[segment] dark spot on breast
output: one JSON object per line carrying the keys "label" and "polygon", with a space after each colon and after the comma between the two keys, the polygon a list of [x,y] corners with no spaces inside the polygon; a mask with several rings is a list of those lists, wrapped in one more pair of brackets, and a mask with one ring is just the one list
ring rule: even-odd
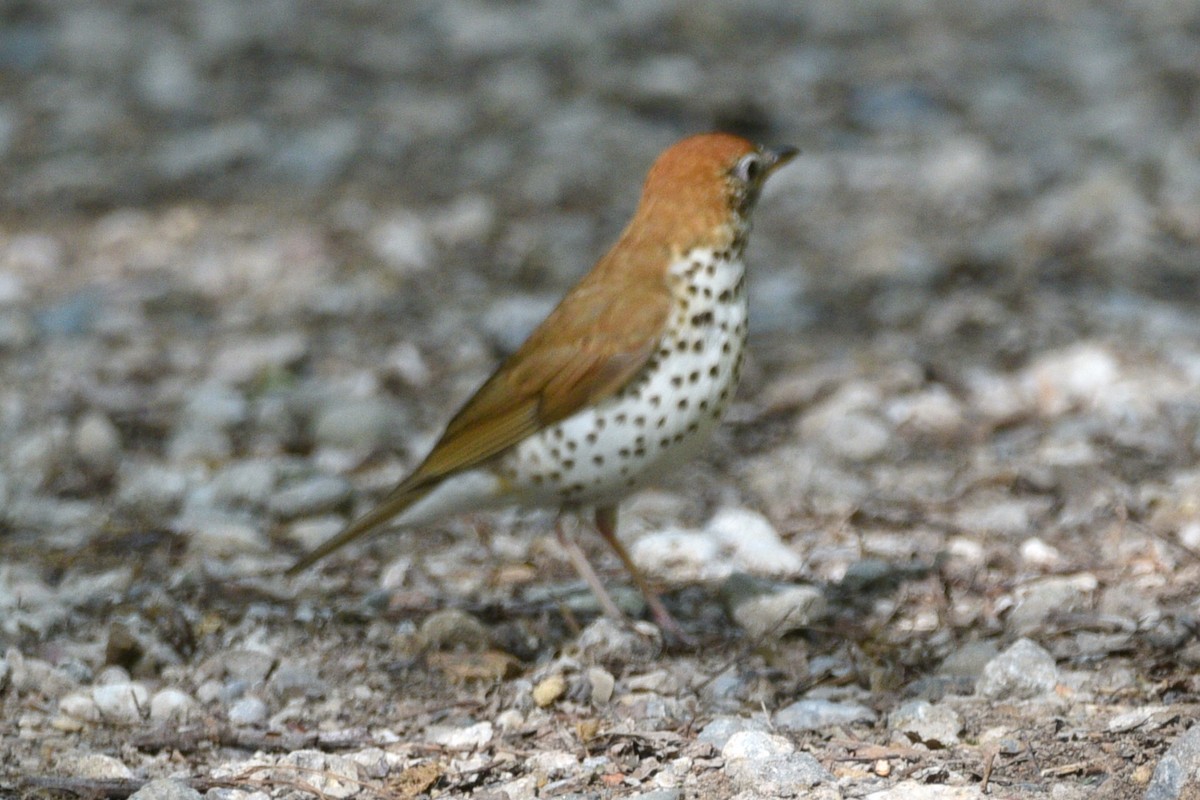
{"label": "dark spot on breast", "polygon": [[710,377],[716,379],[719,375],[719,366],[714,364],[709,368],[708,373]]}
{"label": "dark spot on breast", "polygon": [[[716,269],[715,265],[710,263],[706,266],[705,270],[705,274],[710,277],[715,276]],[[728,258],[727,254],[723,254],[722,260],[727,260]]]}
{"label": "dark spot on breast", "polygon": [[656,424],[656,428],[660,429],[664,427],[667,421],[667,416],[660,416]]}
{"label": "dark spot on breast", "polygon": [[687,398],[681,398],[677,404],[678,409],[682,411],[687,409],[689,405],[689,402]]}
{"label": "dark spot on breast", "polygon": [[637,447],[634,452],[634,456],[637,458],[644,458],[645,454],[645,450],[644,447]]}
{"label": "dark spot on breast", "polygon": [[630,456],[630,452],[629,448],[620,448],[618,452],[619,457],[623,459],[628,459]]}
{"label": "dark spot on breast", "polygon": [[672,440],[668,437],[664,437],[659,440],[659,446],[664,449],[670,446]]}
{"label": "dark spot on breast", "polygon": [[710,299],[713,297],[713,293],[712,289],[708,287],[703,287],[703,295],[705,299]]}
{"label": "dark spot on breast", "polygon": [[593,431],[588,433],[585,437],[585,441],[589,444],[595,444],[598,438],[597,433]]}
{"label": "dark spot on breast", "polygon": [[676,342],[676,349],[680,352],[685,352],[688,347],[687,341],[681,339]]}
{"label": "dark spot on breast", "polygon": [[703,341],[698,339],[693,342],[692,347],[693,352],[698,353],[702,352],[703,348]]}
{"label": "dark spot on breast", "polygon": [[625,424],[627,420],[627,413],[622,412],[615,415],[614,420],[615,424]]}
{"label": "dark spot on breast", "polygon": [[565,470],[569,471],[573,469],[575,465],[575,461],[572,459],[567,459],[562,462],[562,466]]}
{"label": "dark spot on breast", "polygon": [[717,298],[718,302],[723,303],[729,303],[732,299],[732,293],[730,289],[726,289],[719,293]]}
{"label": "dark spot on breast", "polygon": [[694,421],[688,425],[687,430],[688,433],[694,433],[698,430],[699,424]]}
{"label": "dark spot on breast", "polygon": [[563,431],[561,427],[555,427],[552,432],[553,437],[558,440],[562,439],[564,435]]}
{"label": "dark spot on breast", "polygon": [[574,440],[567,440],[566,445],[568,452],[574,452],[577,448],[577,442]]}
{"label": "dark spot on breast", "polygon": [[701,400],[698,405],[698,409],[703,412],[708,410],[709,404],[708,400]]}
{"label": "dark spot on breast", "polygon": [[634,418],[633,422],[636,427],[644,427],[646,423],[646,417],[643,415],[639,415]]}
{"label": "dark spot on breast", "polygon": [[688,382],[694,384],[698,382],[700,377],[700,371],[692,371],[688,377]]}
{"label": "dark spot on breast", "polygon": [[722,343],[722,352],[726,354],[731,353],[731,344],[728,340]]}
{"label": "dark spot on breast", "polygon": [[604,455],[597,454],[592,457],[592,461],[595,465],[600,466],[604,465]]}
{"label": "dark spot on breast", "polygon": [[649,401],[652,407],[656,408],[660,406],[661,402],[661,397],[658,395],[653,395],[649,397]]}
{"label": "dark spot on breast", "polygon": [[549,479],[553,482],[559,482],[562,476],[560,471],[553,471],[549,473]]}
{"label": "dark spot on breast", "polygon": [[539,486],[543,484],[544,479],[543,475],[539,473],[532,474],[532,481],[534,485]]}
{"label": "dark spot on breast", "polygon": [[672,386],[677,388],[682,387],[683,383],[683,377],[677,375],[672,377],[670,382]]}

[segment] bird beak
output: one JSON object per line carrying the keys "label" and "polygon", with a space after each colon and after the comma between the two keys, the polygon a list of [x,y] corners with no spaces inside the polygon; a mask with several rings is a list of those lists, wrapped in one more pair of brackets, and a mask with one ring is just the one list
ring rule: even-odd
{"label": "bird beak", "polygon": [[781,146],[772,148],[768,147],[762,148],[762,153],[766,162],[766,175],[772,174],[775,170],[789,162],[799,154],[799,149],[792,146]]}

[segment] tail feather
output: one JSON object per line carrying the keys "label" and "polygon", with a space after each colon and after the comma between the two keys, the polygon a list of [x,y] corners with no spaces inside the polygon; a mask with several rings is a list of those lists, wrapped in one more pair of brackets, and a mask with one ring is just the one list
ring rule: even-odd
{"label": "tail feather", "polygon": [[428,494],[432,487],[423,487],[412,489],[405,487],[400,487],[369,512],[353,522],[342,531],[302,557],[285,572],[292,577],[330,554],[355,540],[372,532],[403,512]]}

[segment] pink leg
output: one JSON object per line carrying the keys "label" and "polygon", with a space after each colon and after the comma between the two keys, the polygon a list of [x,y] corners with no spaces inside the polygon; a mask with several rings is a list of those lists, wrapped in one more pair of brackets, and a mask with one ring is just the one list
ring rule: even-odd
{"label": "pink leg", "polygon": [[618,506],[613,505],[595,508],[595,523],[597,530],[617,555],[643,595],[656,623],[667,636],[675,638],[686,645],[694,643],[666,608],[658,595],[650,586],[632,560],[627,550],[617,537]]}
{"label": "pink leg", "polygon": [[568,535],[563,526],[563,515],[559,514],[555,522],[555,530],[558,541],[579,575],[589,586],[606,615],[617,620],[626,620],[625,616],[616,605],[582,550],[574,538]]}

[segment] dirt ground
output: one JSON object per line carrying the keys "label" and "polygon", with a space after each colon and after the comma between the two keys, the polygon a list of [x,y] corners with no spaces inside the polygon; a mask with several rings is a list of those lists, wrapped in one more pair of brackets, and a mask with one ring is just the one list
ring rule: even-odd
{"label": "dirt ground", "polygon": [[[0,11],[0,782],[10,796],[175,798],[444,797],[1196,798],[1200,796],[1200,604],[1200,11],[1193,3],[669,3],[181,3],[152,8],[131,1],[89,9],[47,0]],[[453,411],[617,235],[655,152],[683,135],[719,127],[805,151],[763,193],[750,246],[751,350],[736,403],[704,456],[622,506],[622,535],[697,646],[666,647],[654,628],[606,622],[556,542],[549,514],[501,512],[377,536],[290,580],[280,571],[384,493],[421,458]],[[646,611],[615,558],[586,527],[576,536],[631,617]]]}

